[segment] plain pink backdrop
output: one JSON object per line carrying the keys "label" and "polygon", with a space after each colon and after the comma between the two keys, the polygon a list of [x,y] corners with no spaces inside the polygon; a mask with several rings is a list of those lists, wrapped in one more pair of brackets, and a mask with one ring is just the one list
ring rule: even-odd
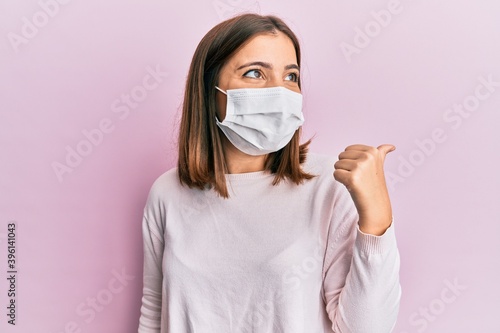
{"label": "plain pink backdrop", "polygon": [[[0,331],[5,332],[83,332],[136,333],[142,292],[142,211],[151,183],[161,174],[175,165],[177,124],[187,70],[197,43],[213,25],[241,11],[251,11],[281,16],[299,36],[303,48],[304,140],[315,135],[311,150],[336,156],[348,145],[358,143],[373,145],[392,143],[398,147],[386,161],[401,256],[402,303],[396,333],[431,332],[500,332],[498,309],[500,270],[499,154],[500,94],[500,2],[492,0],[384,1],[267,1],[245,0],[169,1],[0,1],[0,251]],[[6,234],[9,221],[17,222],[17,326],[7,325]],[[86,156],[73,157],[73,167],[67,167],[67,150],[79,150]],[[67,168],[57,173],[53,167],[65,164]],[[125,101],[126,95],[134,96],[128,107]],[[84,133],[94,133],[92,144]]]}

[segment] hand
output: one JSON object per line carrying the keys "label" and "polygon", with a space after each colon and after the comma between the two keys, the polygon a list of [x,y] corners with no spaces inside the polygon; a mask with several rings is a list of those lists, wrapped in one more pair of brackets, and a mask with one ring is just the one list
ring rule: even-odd
{"label": "hand", "polygon": [[343,152],[339,154],[339,160],[334,165],[335,170],[333,175],[336,180],[345,185],[353,200],[359,216],[359,226],[361,231],[367,233],[381,236],[390,225],[392,220],[392,210],[383,170],[385,158],[388,153],[395,150],[395,146],[386,144],[380,146],[376,148],[369,146],[356,144],[349,146]]}

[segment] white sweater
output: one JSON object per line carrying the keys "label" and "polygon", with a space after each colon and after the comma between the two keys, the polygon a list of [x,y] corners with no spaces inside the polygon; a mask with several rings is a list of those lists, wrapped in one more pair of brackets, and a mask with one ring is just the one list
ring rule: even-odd
{"label": "white sweater", "polygon": [[357,224],[358,216],[351,198],[345,187],[333,179],[334,159],[321,155],[309,153],[303,169],[318,176],[299,186],[287,181],[275,186],[271,184],[274,176],[266,171],[226,175],[230,199],[219,198],[213,190],[190,189],[180,184],[175,168],[164,173],[152,185],[144,211],[143,226],[144,254],[144,283],[139,332],[184,333],[348,333],[352,332],[373,333],[391,333],[396,321],[401,294],[399,279],[399,257],[393,223],[381,237],[360,232]]}

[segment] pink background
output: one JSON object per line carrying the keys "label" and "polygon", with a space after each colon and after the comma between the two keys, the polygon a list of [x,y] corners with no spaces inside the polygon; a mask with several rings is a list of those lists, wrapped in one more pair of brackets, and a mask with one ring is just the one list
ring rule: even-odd
{"label": "pink background", "polygon": [[[0,1],[0,12],[0,260],[0,332],[99,332],[113,333],[136,332],[142,293],[142,250],[141,227],[142,211],[152,181],[176,163],[176,129],[188,66],[197,43],[212,26],[235,13],[248,10],[282,16],[299,36],[303,48],[304,140],[315,134],[312,151],[337,156],[347,145],[393,143],[398,149],[389,155],[386,164],[397,227],[398,242],[402,260],[401,275],[403,295],[396,333],[431,332],[499,332],[500,264],[499,162],[500,80],[500,3],[494,0],[386,1],[291,1],[287,0],[125,1]],[[6,234],[9,221],[17,222],[17,326],[7,325]],[[67,149],[79,149],[85,155],[58,178],[52,164],[66,164]],[[160,71],[157,81],[147,77],[149,70]],[[127,94],[135,96],[129,107],[121,98]],[[465,103],[463,115],[452,111]],[[91,144],[83,133],[95,133]],[[488,88],[481,81],[493,81]]]}

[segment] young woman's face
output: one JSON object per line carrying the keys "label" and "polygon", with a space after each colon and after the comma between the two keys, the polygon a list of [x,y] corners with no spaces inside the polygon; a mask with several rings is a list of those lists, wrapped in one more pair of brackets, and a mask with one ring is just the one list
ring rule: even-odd
{"label": "young woman's face", "polygon": [[[264,88],[282,86],[296,92],[301,92],[298,85],[299,71],[294,46],[291,40],[283,33],[277,31],[277,34],[266,34],[258,35],[249,40],[250,41],[234,54],[222,68],[219,79],[218,87],[225,91],[229,89],[248,88]],[[226,110],[226,95],[217,91],[216,102],[217,100],[217,115],[220,122],[225,118]]]}

